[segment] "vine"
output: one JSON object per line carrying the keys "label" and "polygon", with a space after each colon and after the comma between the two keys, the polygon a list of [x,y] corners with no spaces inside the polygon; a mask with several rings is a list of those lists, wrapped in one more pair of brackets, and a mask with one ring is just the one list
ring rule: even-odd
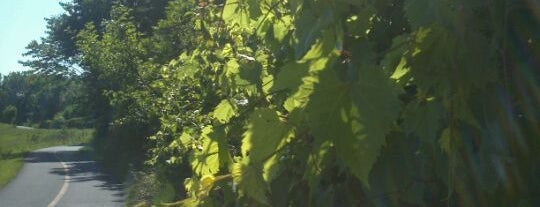
{"label": "vine", "polygon": [[515,202],[514,198],[499,200],[490,197],[507,194],[509,189],[504,177],[513,165],[508,159],[521,153],[508,145],[494,145],[509,142],[508,138],[524,128],[504,128],[503,124],[518,122],[510,111],[503,116],[496,112],[505,106],[500,100],[511,91],[499,90],[508,84],[506,50],[507,36],[493,32],[507,30],[507,11],[499,12],[505,1],[459,0],[354,1],[350,0],[246,0],[208,1],[200,0],[193,11],[196,30],[202,34],[195,49],[185,53],[162,69],[160,78],[151,85],[161,94],[152,108],[160,109],[161,130],[153,138],[155,144],[149,164],[167,163],[171,165],[186,163],[191,164],[192,176],[184,181],[188,197],[184,200],[163,205],[193,206],[358,206],[363,205],[392,206],[491,206]]}

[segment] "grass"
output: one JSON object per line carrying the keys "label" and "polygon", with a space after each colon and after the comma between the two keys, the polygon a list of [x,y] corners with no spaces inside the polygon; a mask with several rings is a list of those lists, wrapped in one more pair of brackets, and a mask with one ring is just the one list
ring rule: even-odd
{"label": "grass", "polygon": [[23,164],[23,159],[21,158],[12,158],[10,159],[0,159],[0,189],[16,176],[18,172],[21,168]]}
{"label": "grass", "polygon": [[11,125],[3,124],[0,123],[0,188],[4,187],[7,183],[17,175],[23,164],[24,156],[29,152],[39,149],[53,146],[66,145],[86,144],[90,142],[92,136],[93,130],[85,129],[19,129]]}

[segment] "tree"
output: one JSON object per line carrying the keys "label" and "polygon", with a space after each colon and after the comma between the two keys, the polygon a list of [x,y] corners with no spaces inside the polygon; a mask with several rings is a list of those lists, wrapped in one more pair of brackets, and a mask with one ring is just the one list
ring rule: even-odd
{"label": "tree", "polygon": [[[109,158],[106,162],[110,166],[118,170],[121,176],[125,175],[128,165],[140,165],[144,159],[144,154],[139,152],[144,151],[145,140],[154,130],[151,124],[155,120],[147,112],[148,108],[144,107],[138,99],[145,94],[145,90],[148,86],[144,78],[144,57],[147,57],[147,52],[143,46],[145,40],[142,33],[137,30],[132,14],[133,9],[123,6],[114,6],[111,11],[112,20],[105,25],[105,30],[101,38],[90,22],[85,29],[78,34],[78,45],[82,54],[81,66],[84,70],[83,78],[87,92],[90,96],[92,109],[97,122],[96,149]],[[120,157],[117,152],[122,152]]]}
{"label": "tree", "polygon": [[[78,78],[67,76],[43,74],[39,73],[35,74],[27,71],[25,72],[13,72],[7,75],[0,84],[0,111],[9,105],[16,107],[18,112],[15,123],[20,124],[38,124],[46,128],[45,122],[52,119],[59,114],[67,120],[75,118],[80,118],[88,115],[80,106],[79,96],[83,93],[80,89],[81,83]],[[81,109],[74,110],[73,108],[81,108]]]}
{"label": "tree", "polygon": [[[22,65],[32,68],[37,71],[48,73],[65,74],[72,74],[78,72],[76,66],[78,59],[79,50],[76,46],[76,35],[85,27],[86,23],[91,22],[96,25],[100,26],[102,21],[109,19],[109,14],[113,1],[111,0],[94,0],[90,1],[84,0],[74,0],[73,2],[65,3],[60,3],[66,13],[47,19],[47,36],[42,38],[40,42],[36,41],[30,42],[26,49],[29,50],[23,55],[31,57],[31,60],[21,62]],[[104,29],[99,27],[98,32]]]}
{"label": "tree", "polygon": [[2,120],[7,123],[14,124],[17,119],[18,110],[17,109],[15,106],[9,105],[2,111]]}

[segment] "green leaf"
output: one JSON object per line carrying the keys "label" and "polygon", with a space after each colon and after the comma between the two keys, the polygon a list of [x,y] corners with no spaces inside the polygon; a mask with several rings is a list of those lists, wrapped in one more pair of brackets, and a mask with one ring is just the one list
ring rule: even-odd
{"label": "green leaf", "polygon": [[243,60],[231,59],[224,66],[225,74],[221,81],[225,83],[235,91],[247,91],[251,93],[256,93],[258,88],[261,84],[262,67],[260,63],[253,61],[247,62]]}
{"label": "green leaf", "polygon": [[235,76],[240,73],[240,66],[236,59],[231,59],[226,63],[224,67],[225,71],[225,75],[230,78],[234,77]]}
{"label": "green leaf", "polygon": [[201,136],[199,140],[200,144],[195,147],[194,152],[190,159],[191,165],[194,172],[201,176],[211,174],[215,174],[219,171],[220,163],[220,152],[223,153],[223,151],[220,151],[219,140],[224,140],[224,134],[219,131],[214,131],[213,126],[206,126],[202,131]]}
{"label": "green leaf", "polygon": [[263,204],[269,205],[267,193],[268,192],[268,188],[262,176],[262,170],[248,165],[244,163],[235,163],[232,170],[232,174],[234,182],[238,184],[239,190],[241,194],[246,195],[251,198]]}
{"label": "green leaf", "polygon": [[274,20],[275,18],[273,14],[269,14],[268,16],[259,16],[255,24],[256,26],[255,34],[261,39],[265,39],[270,37],[270,35],[269,35],[275,21]]}
{"label": "green leaf", "polygon": [[391,78],[396,80],[402,87],[409,81],[410,77],[408,74],[410,69],[407,66],[407,59],[403,57],[407,50],[410,39],[409,35],[401,35],[396,37],[392,40],[392,44],[391,48],[395,48],[394,51],[391,51],[385,54],[384,58],[381,62],[381,65],[387,73],[392,74]]}
{"label": "green leaf", "polygon": [[447,20],[447,16],[451,6],[448,0],[406,0],[404,8],[405,12],[405,15],[414,29],[429,26],[435,23],[443,23],[443,21]]}
{"label": "green leaf", "polygon": [[397,82],[402,84],[403,85],[407,83],[407,79],[410,78],[406,75],[408,75],[410,70],[407,66],[406,68],[406,61],[405,59],[401,59],[395,69],[391,77],[391,78],[396,80]]}
{"label": "green leaf", "polygon": [[221,51],[221,56],[225,58],[231,58],[235,56],[234,53],[234,51],[230,43],[228,43],[224,45],[222,50]]}
{"label": "green leaf", "polygon": [[306,107],[310,127],[316,139],[323,140],[334,140],[338,157],[346,164],[350,171],[369,187],[368,176],[372,166],[375,162],[381,147],[385,142],[385,135],[393,124],[399,111],[399,103],[393,86],[380,68],[372,66],[358,68],[358,81],[350,83],[341,81],[332,69],[327,69],[318,74],[319,80],[314,86],[313,93],[310,101]]}
{"label": "green leaf", "polygon": [[271,158],[275,153],[286,141],[292,134],[291,128],[279,119],[277,111],[270,109],[257,109],[251,114],[246,131],[243,136],[242,143],[242,153],[244,157],[249,157],[250,163],[257,164],[261,164]]}
{"label": "green leaf", "polygon": [[309,63],[299,63],[294,61],[288,63],[281,68],[280,71],[273,81],[273,86],[270,92],[282,90],[287,89],[292,90],[296,90],[300,86],[302,82],[302,78],[308,75],[309,69]]}
{"label": "green leaf", "polygon": [[[331,159],[329,155],[333,148],[333,143],[329,140],[322,143],[317,143],[317,148],[314,149],[312,153],[309,154],[307,161],[306,169],[304,175],[307,179],[308,184],[311,189],[317,189],[320,182],[323,178],[321,174],[324,168],[332,164],[334,159]],[[315,190],[310,191],[311,196],[314,196]]]}
{"label": "green leaf", "polygon": [[290,30],[292,19],[292,17],[288,15],[286,15],[275,21],[273,25],[273,33],[275,40],[279,41],[277,42],[282,42],[285,38],[290,32],[292,30]]}
{"label": "green leaf", "polygon": [[189,146],[192,142],[193,139],[192,135],[191,130],[188,130],[184,129],[180,137],[179,138],[180,141],[183,146]]}
{"label": "green leaf", "polygon": [[249,12],[252,18],[254,18],[259,17],[262,13],[260,5],[264,2],[265,3],[269,3],[267,2],[266,2],[258,0],[244,0],[247,2],[247,6],[249,6]]}
{"label": "green leaf", "polygon": [[371,29],[373,24],[373,20],[376,13],[376,10],[372,4],[366,4],[362,2],[356,1],[359,4],[363,4],[359,7],[359,11],[355,13],[352,16],[348,17],[344,24],[346,27],[349,34],[354,34],[356,38],[361,37],[365,37],[370,33],[368,33]]}
{"label": "green leaf", "polygon": [[[318,77],[316,76],[319,72],[332,65],[335,61],[337,57],[332,53],[328,54],[328,53],[316,59],[306,60],[306,64],[298,63],[291,63],[284,67],[274,82],[275,84],[274,90],[288,89],[295,90],[294,94],[289,97],[284,104],[284,108],[291,112],[298,108],[304,108],[308,102],[310,96],[313,92],[314,83],[318,83]],[[311,49],[313,50],[317,50],[318,46]]]}
{"label": "green leaf", "polygon": [[225,99],[223,100],[222,100],[218,106],[214,109],[213,116],[216,119],[221,123],[224,124],[229,122],[229,120],[237,114],[237,110],[235,106],[229,100]]}
{"label": "green leaf", "polygon": [[435,144],[438,133],[441,129],[442,125],[441,122],[444,117],[444,113],[443,108],[441,103],[435,100],[430,100],[426,101],[414,101],[408,104],[403,115],[403,123],[404,131],[408,134],[415,134],[423,141],[431,144]]}
{"label": "green leaf", "polygon": [[232,26],[237,25],[241,27],[242,28],[248,28],[250,25],[250,15],[249,6],[246,4],[241,0],[227,0],[223,9],[223,19],[227,24]]}
{"label": "green leaf", "polygon": [[268,183],[270,183],[277,177],[279,173],[282,169],[282,165],[280,165],[279,160],[279,159],[281,155],[277,154],[275,155],[273,155],[264,163],[263,168],[263,176],[264,180]]}
{"label": "green leaf", "polygon": [[250,62],[242,64],[240,68],[239,75],[240,78],[252,84],[257,84],[260,82],[262,71],[262,67],[260,63],[254,61],[250,61]]}
{"label": "green leaf", "polygon": [[[299,18],[297,18],[295,22],[296,26],[295,36],[297,41],[295,49],[295,55],[296,59],[301,59],[310,49],[315,42],[321,35],[321,31],[328,29],[331,26],[333,26],[334,20],[334,12],[331,7],[328,7],[320,10],[316,9],[314,5],[304,5]],[[317,5],[320,9],[324,5],[328,5],[329,3],[322,2],[321,5]]]}
{"label": "green leaf", "polygon": [[320,38],[316,39],[310,47],[301,57],[297,57],[297,59],[300,58],[299,62],[304,62],[315,59],[318,59],[326,56],[333,52],[336,48],[337,41],[336,34],[334,30],[330,29],[330,30],[323,31]]}
{"label": "green leaf", "polygon": [[462,96],[473,89],[483,89],[489,83],[496,79],[496,72],[492,54],[488,54],[484,50],[490,47],[488,39],[481,34],[474,32],[469,32],[464,35],[459,36],[454,32],[441,26],[434,26],[428,29],[422,28],[415,32],[415,42],[407,60],[407,65],[410,69],[410,74],[419,88],[424,91],[428,91],[432,90],[438,95],[449,97],[457,93]]}
{"label": "green leaf", "polygon": [[296,110],[303,110],[310,99],[310,96],[313,92],[313,84],[317,82],[318,81],[318,77],[312,76],[307,76],[303,78],[302,79],[303,83],[295,93],[285,101],[284,106],[284,108],[292,114]]}

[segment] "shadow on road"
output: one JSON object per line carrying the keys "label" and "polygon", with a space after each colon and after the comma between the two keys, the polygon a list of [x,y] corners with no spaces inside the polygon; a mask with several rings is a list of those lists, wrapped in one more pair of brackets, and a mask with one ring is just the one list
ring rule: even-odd
{"label": "shadow on road", "polygon": [[[105,172],[97,162],[93,161],[89,153],[85,152],[59,149],[54,151],[33,152],[28,155],[24,161],[32,163],[53,162],[59,162],[59,159],[67,165],[68,170],[67,172],[70,177],[69,182],[71,186],[75,185],[79,188],[96,188],[103,192],[109,192],[108,195],[112,195],[114,200],[112,202],[120,204],[124,202],[123,184],[116,179]],[[66,172],[64,168],[52,168],[49,173],[57,175],[65,176]]]}

